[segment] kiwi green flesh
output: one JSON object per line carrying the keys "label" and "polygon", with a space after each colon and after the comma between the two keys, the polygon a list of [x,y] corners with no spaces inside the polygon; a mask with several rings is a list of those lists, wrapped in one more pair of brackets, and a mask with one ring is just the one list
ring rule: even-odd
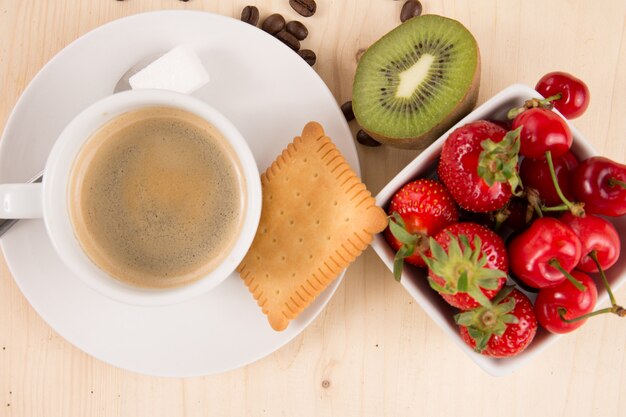
{"label": "kiwi green flesh", "polygon": [[405,138],[400,138],[388,137],[375,132],[364,129],[367,133],[381,143],[393,147],[405,149],[422,150],[426,148],[441,136],[465,116],[473,110],[477,102],[479,90],[480,78],[480,71],[477,70],[475,80],[467,94],[458,104],[452,112],[438,124],[434,126],[431,130],[417,137]]}
{"label": "kiwi green flesh", "polygon": [[353,108],[357,120],[363,129],[381,142],[395,146],[417,149],[424,147],[447,129],[471,109],[475,103],[478,91],[480,72],[479,50],[474,37],[461,23],[451,19],[434,15],[425,15],[410,19],[370,46],[359,62],[353,87]]}

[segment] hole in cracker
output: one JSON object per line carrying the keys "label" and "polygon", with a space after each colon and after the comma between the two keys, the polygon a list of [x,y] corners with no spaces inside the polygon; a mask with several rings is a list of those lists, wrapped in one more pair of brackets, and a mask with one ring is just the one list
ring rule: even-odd
{"label": "hole in cracker", "polygon": [[289,223],[290,225],[294,225],[295,221],[294,223],[294,220],[290,220]]}
{"label": "hole in cracker", "polygon": [[265,276],[267,278],[269,278],[269,273],[266,273]]}
{"label": "hole in cracker", "polygon": [[282,209],[280,212],[280,215],[284,215],[284,211]]}
{"label": "hole in cracker", "polygon": [[321,224],[320,223],[320,221],[318,218],[315,223],[317,225]]}
{"label": "hole in cracker", "polygon": [[334,206],[337,206],[338,204],[339,203],[335,200],[333,203]]}
{"label": "hole in cracker", "polygon": [[331,240],[331,236],[329,236],[331,235],[327,236],[327,240]]}
{"label": "hole in cracker", "polygon": [[295,277],[296,275],[295,271],[294,273],[291,274],[292,277]]}
{"label": "hole in cracker", "polygon": [[346,222],[349,222],[350,219],[347,217],[345,219]]}
{"label": "hole in cracker", "polygon": [[308,203],[307,201],[307,207],[311,207],[312,205],[313,204],[309,201]]}
{"label": "hole in cracker", "polygon": [[319,174],[317,172],[313,174],[314,179],[315,178],[318,178]]}
{"label": "hole in cracker", "polygon": [[257,255],[256,258],[257,261],[261,259],[261,257]]}
{"label": "hole in cracker", "polygon": [[309,259],[313,259],[313,255],[311,254],[309,254]]}
{"label": "hole in cracker", "polygon": [[286,257],[285,256],[281,256],[281,260],[284,261],[286,260]]}
{"label": "hole in cracker", "polygon": [[295,196],[296,194],[296,197],[300,197],[301,193],[300,192],[296,192]]}
{"label": "hole in cracker", "polygon": [[304,163],[305,161],[305,164],[308,160],[309,159],[305,157],[303,160]]}
{"label": "hole in cracker", "polygon": [[303,243],[303,238],[300,238],[298,239],[299,243]]}
{"label": "hole in cracker", "polygon": [[276,295],[279,295],[280,294],[280,290],[277,289],[275,292]]}
{"label": "hole in cracker", "polygon": [[276,243],[277,241],[276,237],[275,239],[274,237],[272,240],[273,243]]}

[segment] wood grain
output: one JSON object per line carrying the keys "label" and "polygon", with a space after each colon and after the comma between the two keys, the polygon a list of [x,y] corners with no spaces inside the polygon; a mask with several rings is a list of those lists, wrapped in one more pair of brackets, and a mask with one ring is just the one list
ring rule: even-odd
{"label": "wood grain", "polygon": [[[310,327],[286,347],[252,365],[217,376],[187,379],[164,379],[138,375],[106,365],[73,347],[48,327],[26,302],[8,271],[4,260],[0,261],[0,416],[231,416],[325,416],[492,415],[609,416],[626,415],[626,322],[610,316],[596,319],[562,340],[516,374],[498,379],[487,376],[459,351],[402,289],[370,249],[348,271],[346,278],[327,308]],[[564,0],[480,0],[424,0],[424,12],[442,14],[462,21],[475,35],[481,47],[483,66],[480,102],[514,81],[532,85],[545,72],[557,69],[572,71],[587,82],[593,95],[587,114],[574,122],[599,152],[626,163],[626,1],[614,0],[599,2]],[[286,0],[125,0],[0,0],[0,128],[4,125],[20,94],[40,68],[58,51],[84,33],[113,19],[143,11],[174,8],[201,9],[236,17],[248,2],[258,5],[262,18],[275,11],[296,19]],[[399,23],[400,0],[318,0],[318,13],[305,21],[311,33],[304,45],[318,53],[316,69],[341,103],[349,98],[358,53]],[[358,147],[364,181],[374,194],[415,156],[415,152],[390,149]],[[626,303],[626,287],[615,295]]]}

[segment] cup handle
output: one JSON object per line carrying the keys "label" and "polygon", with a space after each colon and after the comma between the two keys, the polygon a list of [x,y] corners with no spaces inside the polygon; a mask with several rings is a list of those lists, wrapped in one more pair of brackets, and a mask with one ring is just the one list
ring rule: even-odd
{"label": "cup handle", "polygon": [[32,183],[30,184],[0,184],[0,219],[22,219],[43,218],[43,189],[41,183]]}

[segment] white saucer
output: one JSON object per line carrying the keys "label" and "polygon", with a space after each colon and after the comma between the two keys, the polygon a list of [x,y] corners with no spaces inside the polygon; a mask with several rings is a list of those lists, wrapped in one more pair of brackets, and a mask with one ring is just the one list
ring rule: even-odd
{"label": "white saucer", "polygon": [[[0,182],[24,182],[40,171],[56,138],[63,128],[82,108],[112,92],[114,86],[125,71],[144,57],[164,52],[181,43],[193,44],[211,76],[210,83],[194,94],[217,108],[235,124],[249,143],[260,169],[264,170],[310,119],[320,121],[353,168],[359,170],[357,154],[348,126],[330,91],[316,73],[299,56],[265,32],[237,20],[204,12],[161,11],[135,15],[106,24],[75,41],[51,60],[32,81],[18,102],[7,124],[0,146]],[[246,365],[280,348],[302,331],[321,311],[341,281],[341,276],[284,332],[274,332],[238,276],[234,274],[210,293],[183,304],[154,308],[128,306],[105,298],[85,285],[65,267],[54,251],[41,220],[22,220],[0,240],[9,267],[19,287],[32,306],[53,329],[78,348],[110,364],[144,374],[181,377],[212,374]]]}

